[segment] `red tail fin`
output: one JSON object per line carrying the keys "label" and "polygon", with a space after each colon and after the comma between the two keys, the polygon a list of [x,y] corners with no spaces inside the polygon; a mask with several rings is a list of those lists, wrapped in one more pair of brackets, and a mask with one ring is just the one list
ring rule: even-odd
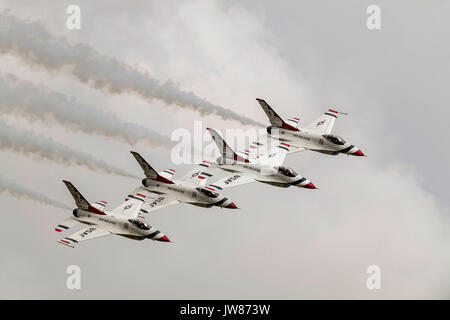
{"label": "red tail fin", "polygon": [[297,128],[287,123],[270,107],[266,101],[262,99],[256,98],[256,99],[259,103],[264,111],[268,117],[272,126],[278,127],[284,129],[292,131],[299,131]]}
{"label": "red tail fin", "polygon": [[208,128],[207,129],[210,133],[220,152],[221,153],[223,158],[231,159],[236,161],[245,162],[249,162],[248,158],[244,158],[234,152],[222,138],[214,129]]}

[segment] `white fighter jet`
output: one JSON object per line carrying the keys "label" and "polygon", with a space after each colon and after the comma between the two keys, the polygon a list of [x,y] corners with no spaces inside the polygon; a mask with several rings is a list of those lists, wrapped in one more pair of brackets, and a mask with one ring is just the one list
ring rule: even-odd
{"label": "white fighter jet", "polygon": [[251,159],[248,157],[244,157],[234,152],[214,129],[207,128],[217,146],[222,156],[216,160],[215,167],[227,172],[231,172],[233,174],[209,185],[210,188],[221,189],[228,187],[235,186],[256,181],[279,187],[285,187],[293,186],[312,189],[317,189],[311,181],[296,173],[293,169],[282,166],[286,155],[289,151],[289,144],[282,142],[275,146],[274,150],[261,155],[256,158]]}
{"label": "white fighter jet", "polygon": [[308,126],[302,128],[298,128],[299,118],[292,118],[285,121],[268,105],[266,101],[257,98],[257,100],[268,117],[271,124],[267,129],[268,135],[276,139],[287,142],[293,147],[290,153],[306,150],[310,150],[332,155],[343,154],[358,156],[364,156],[364,153],[357,147],[345,141],[340,137],[331,133],[334,124],[338,114],[346,114],[332,109],[330,109]]}
{"label": "white fighter jet", "polygon": [[172,179],[175,171],[171,169],[157,173],[138,153],[131,151],[133,155],[143,170],[146,177],[141,181],[144,189],[159,196],[151,202],[147,202],[144,206],[146,212],[148,212],[164,207],[182,202],[205,208],[216,206],[222,208],[237,209],[237,206],[230,200],[206,185],[206,181],[213,175],[204,171],[211,166],[210,162],[205,161],[189,172],[181,180],[176,180]]}
{"label": "white fighter jet", "polygon": [[144,193],[138,192],[128,195],[128,199],[118,207],[111,211],[105,211],[106,202],[101,201],[90,204],[72,184],[70,181],[63,181],[75,200],[77,208],[73,210],[73,216],[60,223],[54,230],[58,232],[62,232],[74,227],[84,224],[88,226],[58,241],[60,243],[73,248],[80,242],[112,234],[123,236],[131,239],[138,240],[150,239],[165,242],[171,242],[166,235],[148,224],[140,215],[146,197]]}

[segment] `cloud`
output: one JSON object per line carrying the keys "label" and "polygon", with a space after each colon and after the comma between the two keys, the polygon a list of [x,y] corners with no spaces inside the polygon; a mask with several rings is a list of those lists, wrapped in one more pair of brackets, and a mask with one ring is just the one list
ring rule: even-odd
{"label": "cloud", "polygon": [[29,82],[20,80],[14,75],[9,73],[5,74],[0,74],[0,113],[5,113],[18,114],[32,121],[40,120],[48,124],[56,122],[62,126],[77,131],[81,131],[87,134],[93,134],[106,136],[133,145],[140,142],[156,146],[171,146],[172,143],[169,138],[135,124],[124,122],[119,120],[114,116],[106,113],[99,107],[85,104],[74,98],[70,98],[66,95],[43,88],[36,87]]}
{"label": "cloud", "polygon": [[192,92],[187,92],[178,88],[173,81],[169,80],[162,82],[151,77],[148,71],[142,71],[114,58],[99,54],[90,46],[78,43],[73,45],[61,38],[57,38],[48,32],[46,28],[39,22],[30,22],[22,21],[4,10],[0,15],[1,19],[0,38],[0,53],[8,53],[20,56],[29,63],[39,65],[49,70],[60,70],[68,71],[81,81],[95,88],[104,90],[112,94],[118,94],[127,92],[136,94],[151,103],[153,99],[162,100],[168,104],[191,109],[196,111],[203,115],[215,114],[225,119],[237,120],[243,124],[261,125],[259,123],[249,118],[240,115],[228,109],[208,102],[198,97]]}
{"label": "cloud", "polygon": [[[150,11],[146,1],[137,8],[124,3],[107,6],[101,2],[80,2],[83,12],[97,19],[86,19],[79,37],[114,56],[140,56],[143,64],[157,65],[172,78],[181,79],[195,92],[206,92],[209,101],[227,101],[227,105],[236,106],[233,99],[249,103],[266,120],[253,98],[257,90],[285,117],[300,115],[304,124],[332,105],[350,113],[350,117],[340,117],[335,130],[369,154],[368,158],[334,157],[308,152],[288,157],[286,163],[318,184],[320,191],[279,189],[259,183],[223,191],[242,209],[232,214],[216,208],[202,209],[184,204],[153,213],[147,219],[176,242],[166,247],[148,241],[136,242],[118,237],[94,240],[79,247],[76,252],[57,247],[49,254],[48,245],[55,242],[47,228],[53,221],[50,215],[41,221],[20,213],[4,217],[7,224],[19,223],[34,242],[34,248],[22,255],[24,242],[18,241],[5,248],[9,263],[2,267],[2,293],[6,298],[13,290],[19,298],[154,298],[203,299],[246,298],[250,299],[343,298],[449,298],[449,233],[448,208],[441,206],[446,197],[446,167],[432,159],[445,162],[448,153],[442,148],[449,108],[439,108],[448,101],[444,92],[449,61],[442,58],[447,51],[445,11],[433,6],[420,6],[413,17],[400,4],[389,4],[382,8],[385,19],[381,32],[371,33],[365,29],[365,6],[353,6],[350,2],[319,4],[262,2],[242,4],[235,2],[194,1],[183,5],[155,2]],[[87,172],[80,181],[101,186],[95,190],[82,187],[87,196],[108,194],[108,201],[122,199],[124,189],[135,187],[130,178],[115,184],[114,175],[100,183]],[[65,267],[75,262],[82,267],[84,289],[75,293],[65,289]],[[12,1],[10,6],[21,6],[21,15],[39,16],[39,20],[54,23],[60,15],[45,7],[44,19],[37,13],[42,9]],[[366,289],[366,267],[372,264],[380,265],[382,274],[382,290]],[[303,75],[311,89],[311,104],[300,101],[300,95],[307,93],[298,75]],[[169,154],[155,153],[151,163],[163,164],[170,161]],[[5,201],[6,209],[15,210],[28,204]],[[428,106],[429,120],[424,122],[423,105]],[[275,37],[280,56],[273,50],[271,37]],[[6,230],[3,239],[14,236],[13,231]],[[441,45],[429,47],[423,38]],[[439,180],[430,177],[430,171],[438,172]],[[123,275],[139,273],[143,276],[131,278]],[[284,67],[297,74],[290,78]],[[111,26],[115,32],[105,32],[105,26]],[[192,123],[183,118],[183,125],[190,127]],[[240,99],[245,94],[251,94],[251,99]],[[436,138],[428,139],[429,132],[436,134]],[[35,172],[39,177],[47,172]],[[438,189],[444,195],[437,198]]]}
{"label": "cloud", "polygon": [[64,204],[56,201],[42,194],[28,189],[0,176],[0,194],[3,192],[7,192],[15,197],[20,199],[24,198],[39,202],[45,204],[53,206],[57,208],[67,209],[71,210],[71,207]]}
{"label": "cloud", "polygon": [[48,160],[68,166],[73,165],[80,165],[95,171],[127,177],[138,178],[138,177],[130,174],[119,168],[116,168],[102,161],[94,159],[88,154],[72,149],[49,138],[35,134],[29,131],[21,130],[9,125],[0,119],[0,150],[8,150],[28,156],[30,155],[42,159]]}

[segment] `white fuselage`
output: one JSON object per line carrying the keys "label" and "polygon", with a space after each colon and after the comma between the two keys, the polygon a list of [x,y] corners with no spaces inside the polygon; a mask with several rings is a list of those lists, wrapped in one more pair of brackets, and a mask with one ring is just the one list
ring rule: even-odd
{"label": "white fuselage", "polygon": [[[148,230],[138,227],[137,223],[132,222],[142,221],[138,219],[130,219],[124,215],[116,214],[112,211],[108,212],[105,211],[103,215],[80,209],[75,209],[73,214],[75,220],[85,224],[99,226],[99,228],[109,231],[112,233],[140,240],[147,238],[157,240],[165,235],[151,226],[147,225]],[[85,232],[89,233],[89,229]]]}
{"label": "white fuselage", "polygon": [[312,185],[310,181],[302,176],[295,173],[292,169],[283,167],[275,167],[257,162],[224,161],[223,159],[219,159],[217,164],[218,168],[228,172],[237,173],[244,176],[249,177],[257,181],[270,184],[275,186],[284,187],[294,186],[303,187],[308,185]]}
{"label": "white fuselage", "polygon": [[147,178],[143,180],[143,187],[151,192],[168,195],[172,198],[184,203],[187,203],[202,207],[210,207],[215,206],[233,208],[234,205],[231,200],[218,193],[207,190],[203,187],[182,181],[176,180],[171,180],[173,183],[162,182],[162,181]]}
{"label": "white fuselage", "polygon": [[347,142],[342,142],[334,143],[326,139],[326,135],[321,134],[303,129],[296,131],[282,129],[275,127],[268,127],[267,132],[272,138],[287,142],[292,145],[298,147],[302,147],[310,150],[328,154],[336,155],[342,153],[352,155],[363,155],[358,153],[359,149],[353,145]]}

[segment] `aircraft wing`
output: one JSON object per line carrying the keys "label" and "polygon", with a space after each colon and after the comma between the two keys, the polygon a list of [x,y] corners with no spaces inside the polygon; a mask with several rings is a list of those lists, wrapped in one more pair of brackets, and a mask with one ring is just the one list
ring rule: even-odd
{"label": "aircraft wing", "polygon": [[155,197],[153,198],[149,198],[147,202],[144,205],[141,211],[141,212],[146,213],[147,213],[161,209],[167,207],[180,203],[181,202],[177,200],[166,196],[167,195],[155,195]]}
{"label": "aircraft wing", "polygon": [[146,200],[146,195],[142,192],[140,192],[140,188],[137,188],[131,193],[126,197],[125,201],[118,207],[111,211],[113,213],[126,216],[129,219],[135,219],[139,214]]}
{"label": "aircraft wing", "polygon": [[286,156],[289,152],[291,147],[288,143],[283,142],[279,142],[278,144],[273,147],[268,151],[259,155],[258,163],[264,164],[269,168],[277,167],[282,165],[284,161]]}
{"label": "aircraft wing", "polygon": [[327,134],[331,133],[333,127],[336,119],[337,119],[337,114],[340,112],[330,109],[322,115],[312,123],[304,128],[308,130],[308,131],[312,131],[321,134]]}
{"label": "aircraft wing", "polygon": [[89,226],[85,228],[84,228],[73,234],[58,241],[60,243],[73,248],[79,243],[83,241],[92,239],[112,234],[110,231],[107,231],[96,226]]}
{"label": "aircraft wing", "polygon": [[182,179],[184,181],[188,181],[194,184],[195,185],[204,186],[206,185],[206,181],[213,176],[213,173],[210,167],[214,164],[208,161],[204,161],[195,168],[187,173]]}
{"label": "aircraft wing", "polygon": [[145,200],[138,214],[144,214],[161,209],[167,207],[180,203],[179,201],[171,197],[164,194],[156,194],[148,191],[141,187],[134,189],[130,196],[134,196],[139,197],[138,195],[145,196]]}
{"label": "aircraft wing", "polygon": [[237,174],[233,174],[235,175],[229,175],[213,183],[208,185],[208,187],[214,189],[215,191],[219,191],[224,189],[250,183],[255,182],[255,180],[249,177]]}

